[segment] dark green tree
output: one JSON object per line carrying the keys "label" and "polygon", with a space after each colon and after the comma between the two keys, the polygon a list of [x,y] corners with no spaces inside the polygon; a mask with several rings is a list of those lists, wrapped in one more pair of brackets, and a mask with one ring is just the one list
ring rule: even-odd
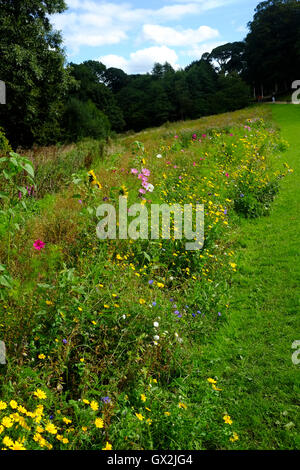
{"label": "dark green tree", "polygon": [[53,30],[50,22],[49,15],[63,12],[67,6],[63,0],[16,0],[12,1],[0,0],[0,79],[6,82],[7,92],[7,104],[0,107],[0,124],[5,130],[13,145],[31,146],[34,142],[44,144],[54,142],[60,138],[60,120],[63,109],[63,103],[70,81],[68,71],[65,67],[65,57],[61,47],[62,41],[60,34]]}
{"label": "dark green tree", "polygon": [[71,92],[71,96],[83,102],[92,101],[100,111],[107,115],[111,124],[112,129],[116,131],[121,131],[124,127],[125,124],[122,111],[118,105],[115,96],[109,87],[105,85],[106,80],[106,66],[97,61],[87,61],[81,64],[70,64],[72,76],[73,76],[77,83]]}
{"label": "dark green tree", "polygon": [[300,73],[300,2],[296,0],[270,0],[259,3],[255,11],[254,20],[248,24],[250,31],[246,38],[247,81],[255,88],[257,95],[269,95],[275,92],[285,91],[289,90],[293,81],[299,79]]}

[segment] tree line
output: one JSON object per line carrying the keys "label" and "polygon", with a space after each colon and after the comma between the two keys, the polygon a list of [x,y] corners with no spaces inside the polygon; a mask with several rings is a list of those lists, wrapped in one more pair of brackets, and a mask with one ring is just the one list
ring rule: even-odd
{"label": "tree line", "polygon": [[108,68],[100,62],[89,60],[80,64],[66,63],[62,35],[53,29],[48,16],[66,10],[65,0],[0,0],[0,77],[7,85],[7,105],[0,105],[0,125],[5,131],[13,146],[31,147],[34,143],[44,145],[81,139],[85,137],[106,138],[113,132],[131,130],[138,131],[148,127],[158,126],[167,121],[194,119],[202,116],[235,110],[247,106],[251,100],[289,91],[293,81],[300,78],[300,2],[296,0],[266,0],[257,5],[253,19],[248,25],[249,32],[244,40],[219,46],[181,70],[174,70],[170,64],[156,64],[149,74],[129,75],[117,68]]}

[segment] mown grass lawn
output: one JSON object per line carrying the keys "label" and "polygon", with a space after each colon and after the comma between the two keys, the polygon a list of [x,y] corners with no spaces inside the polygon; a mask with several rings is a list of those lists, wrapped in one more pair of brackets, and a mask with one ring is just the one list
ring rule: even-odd
{"label": "mown grass lawn", "polygon": [[223,389],[220,397],[224,410],[230,410],[231,415],[238,424],[241,438],[238,448],[245,449],[292,449],[299,448],[299,366],[292,364],[292,343],[300,338],[299,299],[300,262],[299,258],[300,160],[300,106],[290,105],[277,105],[272,108],[273,117],[280,127],[283,137],[291,144],[288,152],[283,157],[294,171],[288,179],[282,182],[281,191],[276,199],[269,217],[257,219],[253,221],[245,220],[234,235],[239,268],[231,286],[231,309],[226,323],[218,332],[213,341],[205,346],[203,354],[206,371],[212,376],[218,377]]}

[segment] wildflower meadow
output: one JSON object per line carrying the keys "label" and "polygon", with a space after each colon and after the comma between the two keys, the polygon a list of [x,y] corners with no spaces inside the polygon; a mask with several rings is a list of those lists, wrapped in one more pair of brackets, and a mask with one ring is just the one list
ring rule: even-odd
{"label": "wildflower meadow", "polygon": [[[221,353],[209,358],[219,334],[229,344],[234,341],[226,329],[236,305],[236,290],[241,268],[240,248],[247,239],[238,242],[240,230],[249,230],[262,220],[268,221],[276,199],[282,192],[282,184],[293,175],[293,170],[284,158],[290,144],[282,135],[268,106],[255,107],[198,120],[168,124],[136,134],[120,134],[104,143],[97,140],[87,139],[73,145],[47,147],[29,151],[13,152],[4,134],[0,134],[0,339],[5,345],[5,359],[0,366],[0,449],[5,450],[137,450],[170,449],[214,450],[219,449],[288,448],[296,445],[293,430],[270,435],[268,429],[279,425],[262,414],[251,424],[245,422],[253,413],[251,408],[242,407],[243,400],[252,391],[246,389],[243,380],[252,385],[256,379],[249,373],[235,385],[235,391],[228,394],[227,381],[236,374],[229,367],[246,354],[238,349],[233,359],[224,364]],[[98,239],[96,232],[100,219],[96,209],[104,203],[119,208],[120,195],[129,207],[134,204],[150,209],[152,204],[190,205],[193,212],[196,204],[204,206],[204,244],[200,250],[186,250],[186,237],[179,239],[176,235],[175,217],[171,217],[169,237],[162,238],[163,225],[156,239],[151,238],[150,228],[136,222],[136,231],[148,236],[133,238]],[[272,402],[271,388],[264,391]],[[116,218],[116,233],[120,224]]]}

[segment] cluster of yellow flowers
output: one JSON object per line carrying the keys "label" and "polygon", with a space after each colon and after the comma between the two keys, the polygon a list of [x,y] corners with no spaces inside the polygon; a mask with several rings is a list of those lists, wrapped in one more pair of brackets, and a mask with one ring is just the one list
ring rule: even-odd
{"label": "cluster of yellow flowers", "polygon": [[[29,411],[15,400],[11,400],[7,402],[0,400],[0,435],[2,438],[3,450],[25,450],[28,448],[33,449],[37,448],[50,450],[57,447],[55,441],[64,445],[71,444],[69,439],[66,435],[70,436],[75,431],[75,427],[69,427],[65,430],[65,434],[61,433],[62,427],[62,423],[68,426],[72,424],[72,420],[66,416],[62,416],[60,409],[55,412],[61,419],[61,424],[57,424],[47,418],[47,414],[44,405],[38,404],[33,411]],[[32,393],[34,397],[39,400],[47,400],[47,395],[42,389],[38,389]],[[84,403],[89,405],[92,411],[98,411],[100,405],[94,400],[91,401],[83,400]],[[95,416],[94,423],[95,428],[100,429],[104,428],[104,419]],[[101,450],[112,450],[112,445],[107,441],[105,447]],[[87,427],[81,426],[83,432],[87,431]]]}

